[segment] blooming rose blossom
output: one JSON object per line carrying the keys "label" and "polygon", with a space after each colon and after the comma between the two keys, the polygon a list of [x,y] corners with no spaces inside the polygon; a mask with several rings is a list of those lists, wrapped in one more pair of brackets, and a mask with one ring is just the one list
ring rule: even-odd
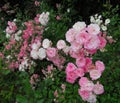
{"label": "blooming rose blossom", "polygon": [[76,75],[79,77],[83,77],[84,75],[85,74],[83,69],[81,68],[79,68],[75,70]]}
{"label": "blooming rose blossom", "polygon": [[99,38],[100,42],[99,49],[101,49],[105,47],[107,42],[105,38],[104,37],[100,37],[99,35]]}
{"label": "blooming rose blossom", "polygon": [[71,43],[71,49],[75,52],[77,52],[82,46],[78,43],[74,41]]}
{"label": "blooming rose blossom", "polygon": [[105,69],[104,63],[101,61],[96,61],[95,63],[96,69],[100,71],[102,73]]}
{"label": "blooming rose blossom", "polygon": [[95,80],[101,77],[101,72],[98,70],[94,69],[90,71],[90,77],[93,79],[91,80]]}
{"label": "blooming rose blossom", "polygon": [[43,12],[40,16],[39,18],[39,22],[44,26],[46,26],[49,20],[49,12],[45,12],[47,13]]}
{"label": "blooming rose blossom", "polygon": [[43,48],[49,48],[51,46],[52,42],[48,39],[44,39],[42,43]]}
{"label": "blooming rose blossom", "polygon": [[85,101],[89,98],[90,94],[90,92],[88,91],[79,89],[78,92],[80,96],[81,96],[84,101]]}
{"label": "blooming rose blossom", "polygon": [[66,81],[73,84],[78,77],[75,72],[76,71],[69,71],[71,72],[67,72],[67,74]]}
{"label": "blooming rose blossom", "polygon": [[69,29],[65,35],[66,36],[66,40],[69,42],[70,42],[74,41],[76,33],[76,31],[72,28],[73,29]]}
{"label": "blooming rose blossom", "polygon": [[78,22],[80,21],[76,22],[73,26],[74,29],[78,32],[79,32],[86,28],[86,26],[85,22]]}
{"label": "blooming rose blossom", "polygon": [[40,60],[44,59],[46,56],[46,50],[44,48],[40,48],[38,51],[38,55]]}
{"label": "blooming rose blossom", "polygon": [[89,39],[90,35],[89,34],[85,32],[82,32],[80,33],[75,36],[76,42],[82,45]]}
{"label": "blooming rose blossom", "polygon": [[89,38],[89,40],[84,44],[84,48],[88,49],[89,50],[94,50],[98,48],[100,44],[100,41],[98,37],[96,36],[91,36],[91,38]]}
{"label": "blooming rose blossom", "polygon": [[86,63],[86,59],[83,57],[76,59],[76,65],[79,67],[84,67]]}
{"label": "blooming rose blossom", "polygon": [[100,83],[98,81],[97,84],[94,85],[93,93],[94,91],[95,94],[99,94],[98,95],[103,93],[104,92],[104,88],[102,84],[98,84]]}
{"label": "blooming rose blossom", "polygon": [[64,49],[66,46],[66,44],[64,40],[59,40],[57,43],[57,47],[60,51],[60,49]]}
{"label": "blooming rose blossom", "polygon": [[88,80],[89,81],[87,77],[81,77],[79,80],[79,84],[82,88],[87,82],[88,84]]}
{"label": "blooming rose blossom", "polygon": [[87,29],[88,33],[94,35],[98,35],[100,32],[100,28],[98,24],[91,24],[89,25],[88,25]]}
{"label": "blooming rose blossom", "polygon": [[70,47],[69,46],[65,46],[67,47],[63,48],[63,52],[67,55],[69,53],[70,49]]}
{"label": "blooming rose blossom", "polygon": [[66,69],[66,73],[72,71],[74,71],[77,67],[72,63],[68,63]]}
{"label": "blooming rose blossom", "polygon": [[6,29],[6,33],[10,34],[14,33],[17,29],[17,27],[15,23],[16,22],[12,22],[8,21],[8,27]]}
{"label": "blooming rose blossom", "polygon": [[31,47],[33,50],[38,50],[40,46],[40,45],[41,44],[33,43]]}
{"label": "blooming rose blossom", "polygon": [[38,59],[38,51],[36,50],[32,50],[30,54],[33,59]]}
{"label": "blooming rose blossom", "polygon": [[50,47],[46,49],[47,56],[51,58],[55,57],[57,53],[57,52],[56,48]]}
{"label": "blooming rose blossom", "polygon": [[91,92],[88,99],[87,97],[87,102],[92,103],[96,103],[97,99],[96,100],[96,95],[95,95],[92,93]]}
{"label": "blooming rose blossom", "polygon": [[94,88],[94,83],[91,81],[89,81],[86,83],[82,86],[81,85],[81,90],[84,90],[92,92]]}

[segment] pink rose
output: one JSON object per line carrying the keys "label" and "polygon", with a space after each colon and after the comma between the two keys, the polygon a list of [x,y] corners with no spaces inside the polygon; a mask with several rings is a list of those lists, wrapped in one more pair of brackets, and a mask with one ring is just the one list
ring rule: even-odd
{"label": "pink rose", "polygon": [[97,84],[94,85],[93,93],[94,91],[95,94],[99,94],[98,95],[103,93],[104,92],[104,88],[102,84],[98,84],[100,83],[98,81]]}
{"label": "pink rose", "polygon": [[83,69],[81,68],[79,68],[75,70],[77,76],[79,77],[83,77],[84,75],[85,74]]}
{"label": "pink rose", "polygon": [[89,50],[94,50],[98,48],[100,44],[100,40],[99,40],[98,36],[91,36],[91,39],[90,37],[84,45],[84,49],[85,48]]}
{"label": "pink rose", "polygon": [[71,49],[75,52],[76,52],[83,46],[75,41],[74,40],[71,44]]}
{"label": "pink rose", "polygon": [[90,24],[89,26],[88,24],[87,30],[89,34],[98,35],[100,32],[100,28],[98,24]]}
{"label": "pink rose", "polygon": [[72,63],[68,63],[66,69],[66,73],[72,71],[74,71],[77,67]]}
{"label": "pink rose", "polygon": [[94,83],[91,81],[89,81],[85,83],[81,88],[81,90],[84,90],[92,92],[94,87]]}
{"label": "pink rose", "polygon": [[101,61],[96,61],[95,63],[96,69],[100,71],[102,73],[105,69],[104,63]]}
{"label": "pink rose", "polygon": [[87,97],[87,102],[92,103],[96,103],[97,99],[96,100],[96,95],[92,93],[91,92],[88,99]]}
{"label": "pink rose", "polygon": [[107,42],[105,38],[99,36],[100,43],[99,48],[101,49],[105,47]]}
{"label": "pink rose", "polygon": [[83,57],[76,59],[76,65],[79,67],[84,67],[86,63],[86,59]]}
{"label": "pink rose", "polygon": [[91,80],[95,80],[101,77],[101,72],[99,70],[93,69],[94,70],[90,70],[90,77],[93,79]]}
{"label": "pink rose", "polygon": [[67,74],[66,81],[73,84],[78,77],[75,72],[76,71],[69,71],[71,72],[67,72]]}
{"label": "pink rose", "polygon": [[80,96],[81,96],[84,101],[85,101],[89,98],[90,94],[90,92],[88,91],[79,89],[78,92]]}
{"label": "pink rose", "polygon": [[46,49],[47,56],[51,58],[55,57],[57,53],[57,52],[56,48],[50,47]]}
{"label": "pink rose", "polygon": [[66,81],[72,84],[75,82],[75,79],[72,78],[68,76],[66,77]]}
{"label": "pink rose", "polygon": [[66,40],[69,42],[70,42],[74,41],[76,33],[77,32],[73,29],[69,29],[65,35],[66,36]]}
{"label": "pink rose", "polygon": [[82,87],[89,81],[87,77],[81,77],[79,80],[79,85]]}
{"label": "pink rose", "polygon": [[57,43],[57,47],[59,50],[65,48],[66,46],[66,44],[64,40],[59,40]]}
{"label": "pink rose", "polygon": [[89,36],[90,35],[86,32],[82,32],[80,33],[75,36],[76,42],[82,45],[88,40]]}

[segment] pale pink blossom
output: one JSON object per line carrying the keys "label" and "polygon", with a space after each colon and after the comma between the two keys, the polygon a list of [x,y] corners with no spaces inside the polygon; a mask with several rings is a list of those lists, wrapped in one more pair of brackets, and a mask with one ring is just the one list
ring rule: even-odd
{"label": "pale pink blossom", "polygon": [[73,42],[75,38],[76,32],[73,28],[71,29],[69,29],[65,35],[66,36],[66,40],[69,42]]}
{"label": "pale pink blossom", "polygon": [[87,81],[87,83],[85,83],[82,87],[81,85],[81,90],[84,90],[92,92],[94,88],[94,83],[91,81]]}
{"label": "pale pink blossom", "polygon": [[87,29],[88,33],[94,35],[98,35],[100,32],[100,28],[98,24],[91,24],[89,25],[88,25]]}
{"label": "pale pink blossom", "polygon": [[73,26],[74,29],[78,32],[79,32],[86,28],[86,26],[85,22],[78,22],[80,21],[76,22]]}
{"label": "pale pink blossom", "polygon": [[59,50],[65,48],[66,46],[66,44],[64,40],[59,40],[57,43],[57,47]]}
{"label": "pale pink blossom", "polygon": [[88,80],[89,81],[87,77],[81,77],[79,80],[79,84],[82,88],[87,82],[88,84]]}
{"label": "pale pink blossom", "polygon": [[50,47],[46,49],[47,56],[51,58],[55,57],[57,53],[57,52],[56,48]]}
{"label": "pale pink blossom", "polygon": [[8,25],[6,29],[6,33],[10,34],[14,33],[17,29],[17,27],[15,23],[16,22],[12,22],[8,21]]}
{"label": "pale pink blossom", "polygon": [[88,91],[79,89],[78,92],[80,96],[81,96],[84,101],[85,101],[89,98],[90,94],[90,92]]}
{"label": "pale pink blossom", "polygon": [[86,59],[83,57],[76,59],[76,65],[79,67],[84,67],[86,63]]}
{"label": "pale pink blossom", "polygon": [[71,49],[75,52],[76,52],[83,47],[82,46],[82,45],[78,43],[75,41],[74,40],[71,44]]}
{"label": "pale pink blossom", "polygon": [[96,100],[96,95],[92,93],[91,92],[88,99],[87,97],[87,102],[92,103],[96,103],[97,99]]}
{"label": "pale pink blossom", "polygon": [[99,70],[95,69],[91,70],[90,69],[90,73],[89,71],[90,75],[91,79],[92,77],[92,80],[96,80],[101,77],[101,72]]}
{"label": "pale pink blossom", "polygon": [[101,61],[96,61],[95,63],[96,69],[100,71],[101,73],[105,70],[105,66],[103,62]]}
{"label": "pale pink blossom", "polygon": [[104,88],[102,84],[98,84],[100,83],[98,81],[97,84],[94,85],[94,87],[93,92],[98,95],[104,93]]}
{"label": "pale pink blossom", "polygon": [[76,42],[82,45],[89,39],[90,35],[86,32],[83,32],[79,33],[75,36]]}
{"label": "pale pink blossom", "polygon": [[100,44],[100,40],[99,40],[98,36],[91,36],[91,39],[90,37],[84,45],[84,49],[85,48],[89,50],[94,50],[98,48]]}

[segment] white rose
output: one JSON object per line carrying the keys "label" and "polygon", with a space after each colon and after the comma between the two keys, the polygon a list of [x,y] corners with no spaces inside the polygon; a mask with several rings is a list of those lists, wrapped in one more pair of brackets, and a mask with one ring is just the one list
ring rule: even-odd
{"label": "white rose", "polygon": [[66,44],[64,40],[59,40],[57,43],[57,47],[59,50],[65,48],[66,46]]}
{"label": "white rose", "polygon": [[45,12],[47,13],[43,12],[40,16],[39,18],[39,22],[43,25],[45,26],[45,24],[46,26],[49,20],[49,12]]}
{"label": "white rose", "polygon": [[86,26],[85,22],[76,22],[73,26],[74,29],[79,32],[79,31],[83,30]]}
{"label": "white rose", "polygon": [[41,44],[40,42],[36,43],[33,43],[31,47],[33,50],[38,50]]}
{"label": "white rose", "polygon": [[33,59],[38,59],[38,51],[36,50],[32,50],[30,54]]}
{"label": "white rose", "polygon": [[38,51],[38,55],[40,60],[44,59],[46,56],[46,50],[44,48],[40,48]]}
{"label": "white rose", "polygon": [[48,39],[44,39],[42,43],[43,48],[49,48],[51,45],[51,41]]}

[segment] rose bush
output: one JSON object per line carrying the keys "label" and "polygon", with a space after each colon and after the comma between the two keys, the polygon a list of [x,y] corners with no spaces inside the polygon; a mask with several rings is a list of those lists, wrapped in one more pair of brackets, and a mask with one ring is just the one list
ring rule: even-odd
{"label": "rose bush", "polygon": [[[105,47],[108,42],[114,42],[114,40],[107,35],[107,26],[110,22],[109,18],[104,21],[102,20],[102,16],[100,15],[91,16],[90,21],[92,22],[89,24],[87,24],[83,21],[78,21],[70,28],[67,27],[62,20],[64,19],[64,15],[58,16],[52,12],[45,11],[40,14],[37,14],[34,20],[30,20],[22,22],[17,19],[12,21],[8,21],[8,25],[4,33],[6,34],[7,41],[5,42],[1,52],[0,53],[1,58],[1,62],[0,66],[4,72],[6,71],[7,76],[10,77],[12,76],[16,81],[16,82],[10,89],[11,92],[10,97],[13,96],[13,99],[6,97],[6,99],[11,99],[12,102],[18,102],[42,103],[46,102],[53,103],[53,102],[58,103],[64,102],[74,103],[79,102],[86,101],[90,103],[96,103],[99,96],[96,96],[104,93],[104,87],[101,83],[100,79],[105,70],[105,66],[102,60],[96,59],[93,57],[99,52],[105,52]],[[35,5],[39,5],[35,3]],[[4,87],[7,88],[7,86]]]}

